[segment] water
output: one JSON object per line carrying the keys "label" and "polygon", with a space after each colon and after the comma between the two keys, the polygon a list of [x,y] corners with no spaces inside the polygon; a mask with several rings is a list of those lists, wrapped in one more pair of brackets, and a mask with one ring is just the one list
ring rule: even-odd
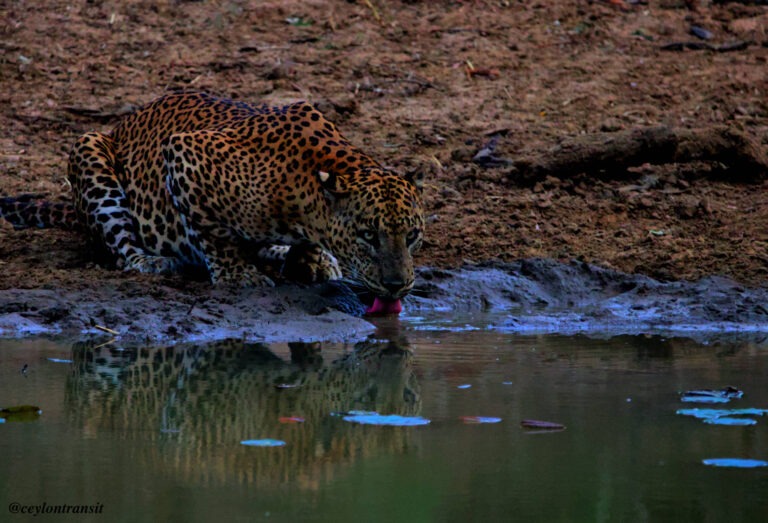
{"label": "water", "polygon": [[[515,335],[481,328],[494,318],[468,324],[480,330],[457,328],[435,332],[433,323],[411,317],[400,325],[382,321],[378,339],[354,346],[309,344],[260,345],[231,342],[214,345],[128,350],[103,338],[69,347],[49,340],[0,340],[0,407],[33,403],[44,411],[35,421],[0,423],[0,520],[15,520],[6,509],[14,501],[24,506],[69,504],[102,507],[90,521],[437,521],[764,521],[768,512],[768,468],[741,469],[706,466],[702,460],[717,458],[768,459],[768,415],[751,426],[717,426],[675,412],[697,405],[680,401],[678,391],[734,385],[745,392],[743,398],[705,408],[768,408],[768,347],[765,343],[727,342],[704,344],[682,338],[623,336],[608,338]],[[427,418],[430,424],[404,427],[356,424],[337,414],[354,410]],[[565,431],[530,433],[519,426],[524,418],[565,424]],[[284,440],[285,446],[248,446],[241,440]],[[464,423],[467,415],[503,418],[499,423]],[[56,516],[56,521],[82,520],[85,515]]]}

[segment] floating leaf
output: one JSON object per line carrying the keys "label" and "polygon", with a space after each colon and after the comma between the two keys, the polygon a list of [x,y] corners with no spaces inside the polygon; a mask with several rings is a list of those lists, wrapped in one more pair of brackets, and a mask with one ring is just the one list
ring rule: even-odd
{"label": "floating leaf", "polygon": [[679,409],[675,412],[680,415],[695,417],[709,424],[730,425],[753,425],[758,423],[750,418],[737,418],[734,416],[762,416],[768,414],[768,410],[753,408],[731,409],[713,409],[693,408],[691,409]]}
{"label": "floating leaf", "polygon": [[306,420],[305,419],[300,417],[281,417],[277,419],[280,423],[289,424],[298,423],[302,423]]}
{"label": "floating leaf", "polygon": [[30,405],[21,405],[19,406],[14,406],[0,409],[0,419],[11,422],[17,422],[34,421],[42,414],[42,410],[39,407]]}
{"label": "floating leaf", "polygon": [[736,388],[731,386],[729,386],[719,390],[709,389],[692,390],[681,393],[681,401],[686,402],[713,403],[726,403],[733,399],[739,399],[743,396],[743,392]]}
{"label": "floating leaf", "polygon": [[416,416],[384,415],[375,412],[363,411],[351,411],[342,417],[346,421],[361,424],[370,425],[393,426],[417,426],[429,424],[430,420],[425,418]]}
{"label": "floating leaf", "polygon": [[703,419],[704,423],[711,424],[719,425],[742,426],[748,426],[757,424],[757,421],[751,418],[737,418],[727,417],[723,416],[725,417],[709,418]]}
{"label": "floating leaf", "polygon": [[528,429],[549,430],[563,430],[567,427],[561,424],[553,422],[537,420],[522,420],[520,425],[524,428]]}
{"label": "floating leaf", "polygon": [[728,398],[713,396],[688,396],[682,395],[680,400],[684,402],[703,403],[715,404],[718,403],[727,403],[731,400]]}
{"label": "floating leaf", "polygon": [[468,424],[493,423],[498,423],[502,421],[502,418],[494,417],[470,416],[463,416],[459,418],[465,423]]}
{"label": "floating leaf", "polygon": [[721,467],[753,468],[768,466],[768,462],[760,460],[735,458],[713,458],[709,459],[704,459],[703,462],[706,465]]}
{"label": "floating leaf", "polygon": [[331,412],[331,416],[339,417],[354,416],[361,416],[368,415],[375,416],[380,414],[374,411],[353,410],[349,410],[351,411]]}
{"label": "floating leaf", "polygon": [[272,447],[285,446],[287,442],[280,440],[266,438],[268,439],[262,439],[244,440],[240,442],[242,445],[251,446],[268,447]]}
{"label": "floating leaf", "polygon": [[42,412],[40,408],[36,406],[28,405],[18,405],[20,406],[15,406],[3,408],[0,408],[0,415],[5,414],[13,414],[28,413],[33,412],[38,414]]}

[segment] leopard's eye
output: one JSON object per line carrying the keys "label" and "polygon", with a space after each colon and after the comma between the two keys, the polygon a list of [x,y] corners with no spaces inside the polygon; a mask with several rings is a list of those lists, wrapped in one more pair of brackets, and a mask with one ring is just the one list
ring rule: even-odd
{"label": "leopard's eye", "polygon": [[417,228],[413,229],[407,233],[406,237],[406,241],[407,245],[411,245],[412,244],[417,240],[419,236],[421,231]]}
{"label": "leopard's eye", "polygon": [[379,243],[378,236],[377,232],[371,229],[363,229],[358,232],[358,237],[367,243],[374,247],[377,247]]}

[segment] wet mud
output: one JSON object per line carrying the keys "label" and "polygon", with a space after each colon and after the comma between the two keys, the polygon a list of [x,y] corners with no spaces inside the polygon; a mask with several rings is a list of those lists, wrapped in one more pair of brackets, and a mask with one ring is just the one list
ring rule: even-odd
{"label": "wet mud", "polygon": [[[500,313],[501,322],[494,327],[506,331],[563,333],[718,332],[768,332],[768,289],[746,287],[727,278],[711,276],[697,281],[660,282],[647,276],[628,274],[580,262],[563,263],[548,259],[528,259],[510,263],[492,261],[454,269],[420,268],[414,293],[405,300],[404,322],[416,314]],[[0,336],[11,337],[42,334],[56,334],[74,338],[95,333],[119,337],[123,343],[149,341],[205,341],[235,337],[255,341],[357,341],[374,332],[375,327],[362,316],[365,309],[358,296],[341,284],[327,284],[308,288],[286,285],[273,289],[215,289],[203,284],[182,289],[158,284],[148,289],[145,283],[126,281],[116,285],[73,289],[9,289],[0,294]]]}
{"label": "wet mud", "polygon": [[691,282],[685,280],[664,282],[642,275],[624,273],[577,261],[562,263],[547,259],[527,259],[511,263],[491,262],[465,266],[457,270],[421,269],[419,282],[408,305],[410,311],[452,311],[456,312],[489,311],[506,312],[506,320],[495,328],[514,332],[583,333],[603,333],[620,334],[662,332],[691,333],[768,332],[768,289],[746,287],[726,277],[710,276]]}
{"label": "wet mud", "polygon": [[74,289],[9,289],[0,293],[0,336],[11,337],[46,334],[62,336],[73,339],[94,334],[117,337],[124,343],[151,342],[210,341],[229,338],[237,338],[267,342],[324,340],[331,341],[358,340],[373,332],[375,327],[362,319],[362,305],[354,294],[342,286],[322,285],[307,290],[293,285],[274,289],[214,289],[203,285],[184,290],[159,285],[149,289],[145,284],[125,282],[119,285]]}

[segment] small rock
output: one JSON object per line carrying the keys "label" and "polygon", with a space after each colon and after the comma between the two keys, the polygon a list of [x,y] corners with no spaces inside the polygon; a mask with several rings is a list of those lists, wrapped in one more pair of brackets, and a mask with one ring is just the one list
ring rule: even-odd
{"label": "small rock", "polygon": [[608,118],[602,122],[599,128],[601,132],[613,132],[620,131],[623,127],[622,122],[615,118]]}
{"label": "small rock", "polygon": [[552,205],[551,197],[549,196],[543,196],[536,204],[537,207],[541,209],[545,209],[551,207]]}
{"label": "small rock", "polygon": [[743,18],[732,20],[729,25],[729,30],[733,33],[737,34],[752,33],[758,30],[761,25],[766,23],[765,17],[751,17],[749,18]]}
{"label": "small rock", "polygon": [[690,33],[694,36],[703,40],[710,40],[713,38],[713,34],[707,30],[702,27],[694,25],[690,27]]}
{"label": "small rock", "polygon": [[650,208],[654,207],[655,204],[653,199],[649,197],[645,196],[640,198],[639,198],[637,202],[639,206],[646,208]]}

